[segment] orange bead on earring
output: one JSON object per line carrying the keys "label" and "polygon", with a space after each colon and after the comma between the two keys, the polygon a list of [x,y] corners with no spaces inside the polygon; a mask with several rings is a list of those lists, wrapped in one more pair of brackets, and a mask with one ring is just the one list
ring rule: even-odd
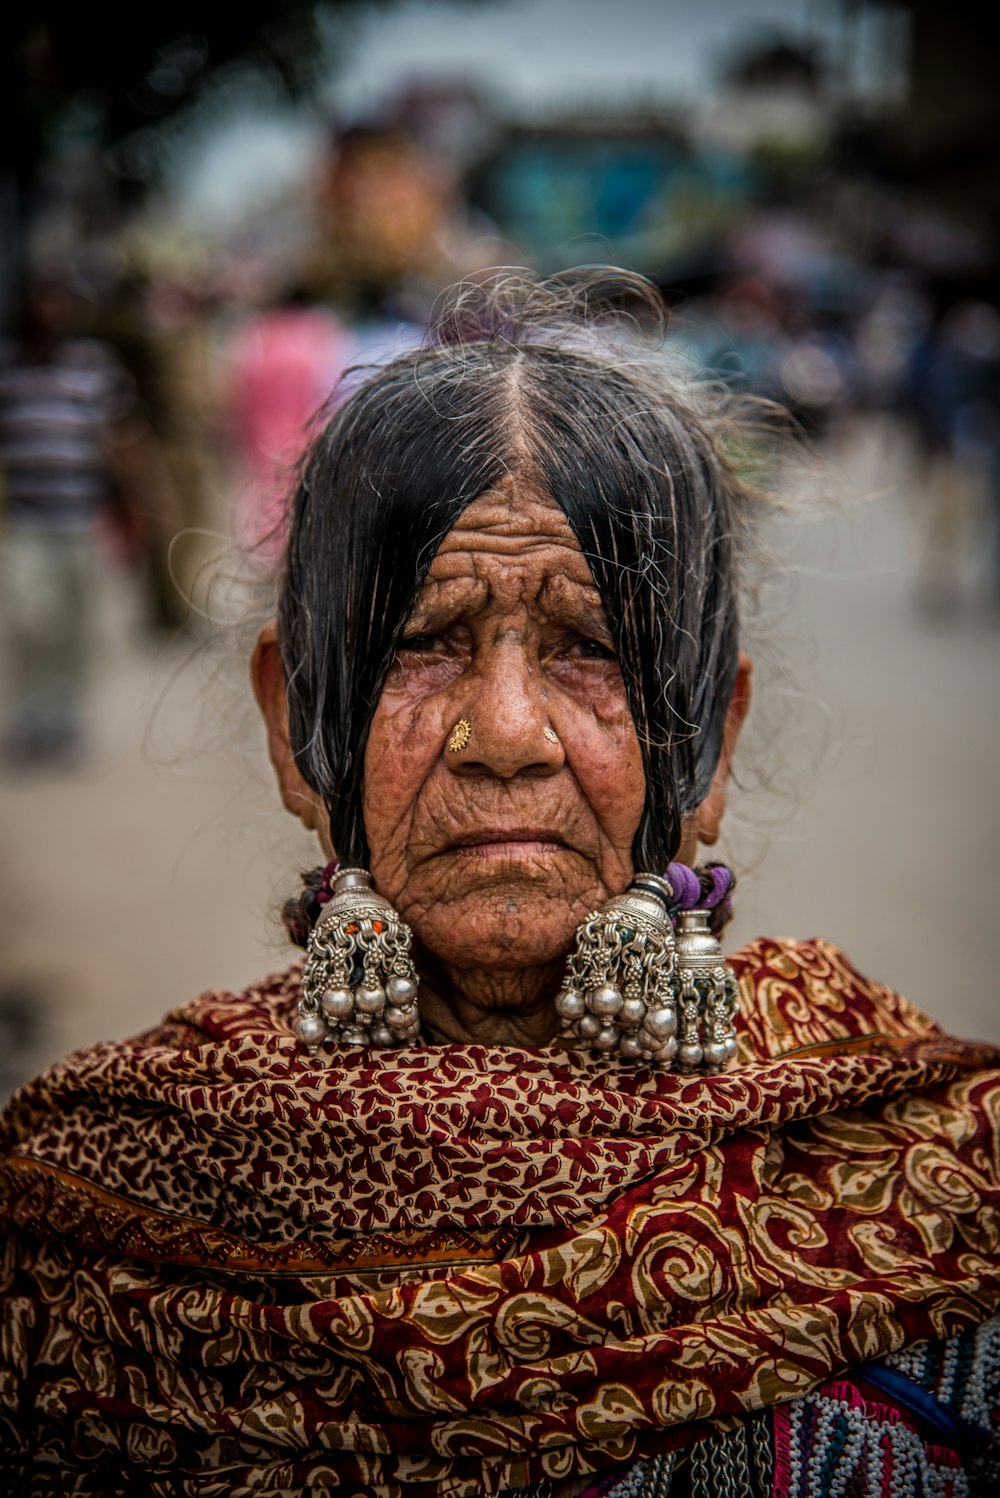
{"label": "orange bead on earring", "polygon": [[447,747],[450,752],[457,753],[466,747],[471,737],[471,726],[468,720],[463,718],[457,722],[448,740]]}

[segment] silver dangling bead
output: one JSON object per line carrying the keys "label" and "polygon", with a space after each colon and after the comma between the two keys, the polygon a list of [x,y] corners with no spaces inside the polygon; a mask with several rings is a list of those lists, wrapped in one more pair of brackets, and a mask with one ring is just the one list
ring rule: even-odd
{"label": "silver dangling bead", "polygon": [[569,959],[565,983],[554,1004],[569,1036],[587,1043],[604,1056],[617,1056],[628,1062],[669,1062],[676,1050],[675,951],[673,927],[667,907],[674,894],[669,882],[654,874],[638,873],[627,891],[588,916],[577,932],[576,947]]}
{"label": "silver dangling bead", "polygon": [[680,911],[677,919],[676,948],[679,1024],[677,1054],[678,1069],[685,1072],[717,1073],[725,1070],[735,1057],[737,1049],[735,1018],[737,1006],[737,988],[734,975],[724,962],[720,944],[709,928],[709,910]]}
{"label": "silver dangling bead", "polygon": [[371,875],[363,869],[344,869],[335,874],[331,895],[310,934],[302,978],[302,992],[294,1029],[314,1057],[328,1039],[338,1044],[366,1045],[384,1048],[412,1041],[420,1030],[416,1002],[419,982],[410,955],[412,933],[389,902],[373,890]]}

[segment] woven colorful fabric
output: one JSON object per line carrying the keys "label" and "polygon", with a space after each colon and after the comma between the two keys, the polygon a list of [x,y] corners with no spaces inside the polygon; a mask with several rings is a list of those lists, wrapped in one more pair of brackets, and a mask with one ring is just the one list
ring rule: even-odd
{"label": "woven colorful fabric", "polygon": [[774,1471],[772,1498],[812,1498],[813,1494],[850,1495],[854,1498],[902,1498],[925,1494],[940,1498],[982,1498],[996,1493],[1000,1452],[1000,1318],[941,1342],[923,1343],[862,1367],[851,1380],[831,1380],[773,1411]]}
{"label": "woven colorful fabric", "polygon": [[950,1040],[891,991],[866,980],[829,944],[759,940],[731,959],[741,987],[743,1066],[725,1077],[687,1078],[609,1063],[574,1052],[455,1046],[384,1052],[345,1050],[311,1061],[290,1032],[299,989],[296,968],[239,996],[208,993],[136,1041],[84,1050],[23,1089],[6,1109],[0,1141],[0,1206],[7,1234],[1,1278],[0,1442],[12,1492],[115,1494],[138,1480],[147,1494],[290,1494],[481,1495],[551,1479],[582,1478],[691,1441],[720,1420],[807,1394],[872,1358],[983,1324],[1000,1306],[1000,1057],[993,1049]]}

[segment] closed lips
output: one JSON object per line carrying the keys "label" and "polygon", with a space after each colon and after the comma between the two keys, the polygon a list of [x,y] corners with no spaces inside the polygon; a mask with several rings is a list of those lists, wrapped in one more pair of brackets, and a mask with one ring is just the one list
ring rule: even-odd
{"label": "closed lips", "polygon": [[521,844],[534,843],[565,845],[565,840],[562,835],[549,829],[531,828],[514,828],[510,829],[482,829],[465,834],[453,840],[446,851],[484,845],[511,843]]}

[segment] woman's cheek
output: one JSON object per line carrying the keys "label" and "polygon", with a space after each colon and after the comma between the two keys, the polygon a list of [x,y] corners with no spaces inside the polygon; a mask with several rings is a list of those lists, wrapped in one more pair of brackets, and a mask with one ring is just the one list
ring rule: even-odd
{"label": "woman's cheek", "polygon": [[603,721],[630,720],[627,698],[619,667],[616,662],[567,657],[549,666],[547,672],[549,679],[562,691],[566,693],[581,707],[587,708]]}
{"label": "woman's cheek", "polygon": [[390,668],[383,690],[383,696],[415,702],[448,688],[463,671],[463,662],[453,655],[435,654],[408,657],[403,655],[397,657]]}
{"label": "woman's cheek", "polygon": [[568,710],[562,732],[569,764],[608,842],[629,851],[645,805],[645,779],[642,758],[618,662],[567,656],[550,663],[547,674],[563,695]]}
{"label": "woman's cheek", "polygon": [[385,690],[373,720],[365,755],[364,821],[376,885],[404,878],[409,827],[420,790],[437,761],[440,744],[439,716],[426,703],[412,702],[406,694],[398,695]]}
{"label": "woman's cheek", "polygon": [[616,704],[617,710],[604,718],[593,712],[567,745],[569,762],[583,793],[608,841],[618,847],[630,850],[644,810],[646,795],[645,776],[640,749],[630,715]]}

